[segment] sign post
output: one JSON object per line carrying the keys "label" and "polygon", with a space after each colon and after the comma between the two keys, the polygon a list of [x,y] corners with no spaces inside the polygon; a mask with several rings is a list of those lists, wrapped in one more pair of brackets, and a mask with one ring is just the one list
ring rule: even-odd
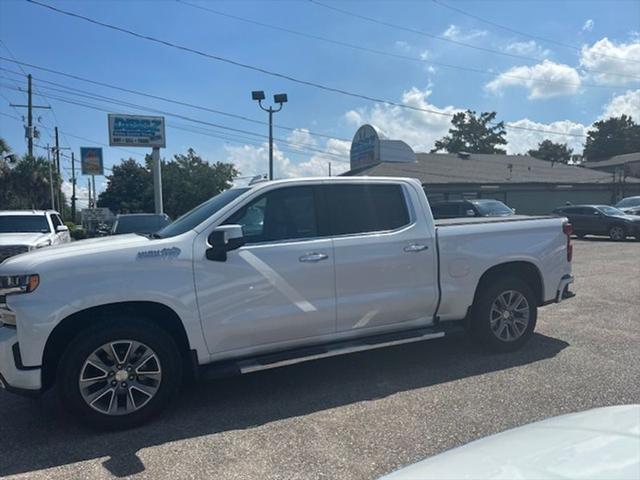
{"label": "sign post", "polygon": [[161,176],[160,148],[166,148],[165,128],[164,117],[116,114],[108,114],[109,134],[109,146],[147,147],[152,147],[152,156],[154,187],[154,195],[155,213],[163,213],[162,183]]}

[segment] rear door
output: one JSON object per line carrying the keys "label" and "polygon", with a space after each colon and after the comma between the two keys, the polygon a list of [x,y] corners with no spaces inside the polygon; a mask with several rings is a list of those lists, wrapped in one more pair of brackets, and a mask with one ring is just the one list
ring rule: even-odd
{"label": "rear door", "polygon": [[370,329],[388,329],[400,326],[422,326],[431,324],[437,298],[436,255],[433,234],[425,220],[424,212],[415,210],[412,205],[419,205],[417,192],[405,183],[378,183],[362,184],[335,184],[326,186],[330,230],[334,244],[337,309],[337,328],[339,332]]}

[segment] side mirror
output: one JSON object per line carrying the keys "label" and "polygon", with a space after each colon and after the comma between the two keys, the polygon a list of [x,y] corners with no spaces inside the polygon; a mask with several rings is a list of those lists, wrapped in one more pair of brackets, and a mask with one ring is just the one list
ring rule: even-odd
{"label": "side mirror", "polygon": [[244,245],[245,242],[241,225],[222,225],[215,228],[208,237],[208,242],[210,246],[206,251],[206,258],[209,260],[223,262],[227,260],[227,252],[237,249]]}
{"label": "side mirror", "polygon": [[56,233],[66,232],[70,230],[69,229],[68,226],[64,225],[60,225],[56,227]]}
{"label": "side mirror", "polygon": [[467,210],[466,211],[466,216],[471,217],[475,216],[475,211],[473,209],[469,209]]}
{"label": "side mirror", "polygon": [[515,214],[516,213],[516,209],[515,208],[511,208],[512,213]]}

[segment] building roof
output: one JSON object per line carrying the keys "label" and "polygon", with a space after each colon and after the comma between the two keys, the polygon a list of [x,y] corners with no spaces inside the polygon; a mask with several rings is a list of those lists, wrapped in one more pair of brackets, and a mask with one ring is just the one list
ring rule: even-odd
{"label": "building roof", "polygon": [[640,161],[640,152],[635,152],[626,154],[618,155],[599,161],[588,161],[583,163],[582,166],[589,168],[609,167],[614,166],[623,165],[627,163],[632,162]]}
{"label": "building roof", "polygon": [[346,172],[346,176],[399,176],[416,178],[424,184],[505,184],[540,183],[563,184],[604,184],[613,182],[610,174],[576,166],[549,162],[525,155],[479,154],[470,154],[464,158],[457,154],[427,153],[416,153],[417,162],[385,162]]}

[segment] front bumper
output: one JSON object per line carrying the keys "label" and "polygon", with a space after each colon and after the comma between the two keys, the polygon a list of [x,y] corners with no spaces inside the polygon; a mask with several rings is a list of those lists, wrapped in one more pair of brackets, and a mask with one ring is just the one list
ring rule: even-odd
{"label": "front bumper", "polygon": [[8,326],[0,326],[0,387],[12,392],[30,395],[37,395],[41,390],[41,367],[24,367],[20,359],[16,329]]}
{"label": "front bumper", "polygon": [[556,295],[555,302],[558,303],[565,299],[571,298],[575,296],[575,294],[569,290],[569,286],[575,281],[573,275],[568,274],[563,276],[558,286]]}

